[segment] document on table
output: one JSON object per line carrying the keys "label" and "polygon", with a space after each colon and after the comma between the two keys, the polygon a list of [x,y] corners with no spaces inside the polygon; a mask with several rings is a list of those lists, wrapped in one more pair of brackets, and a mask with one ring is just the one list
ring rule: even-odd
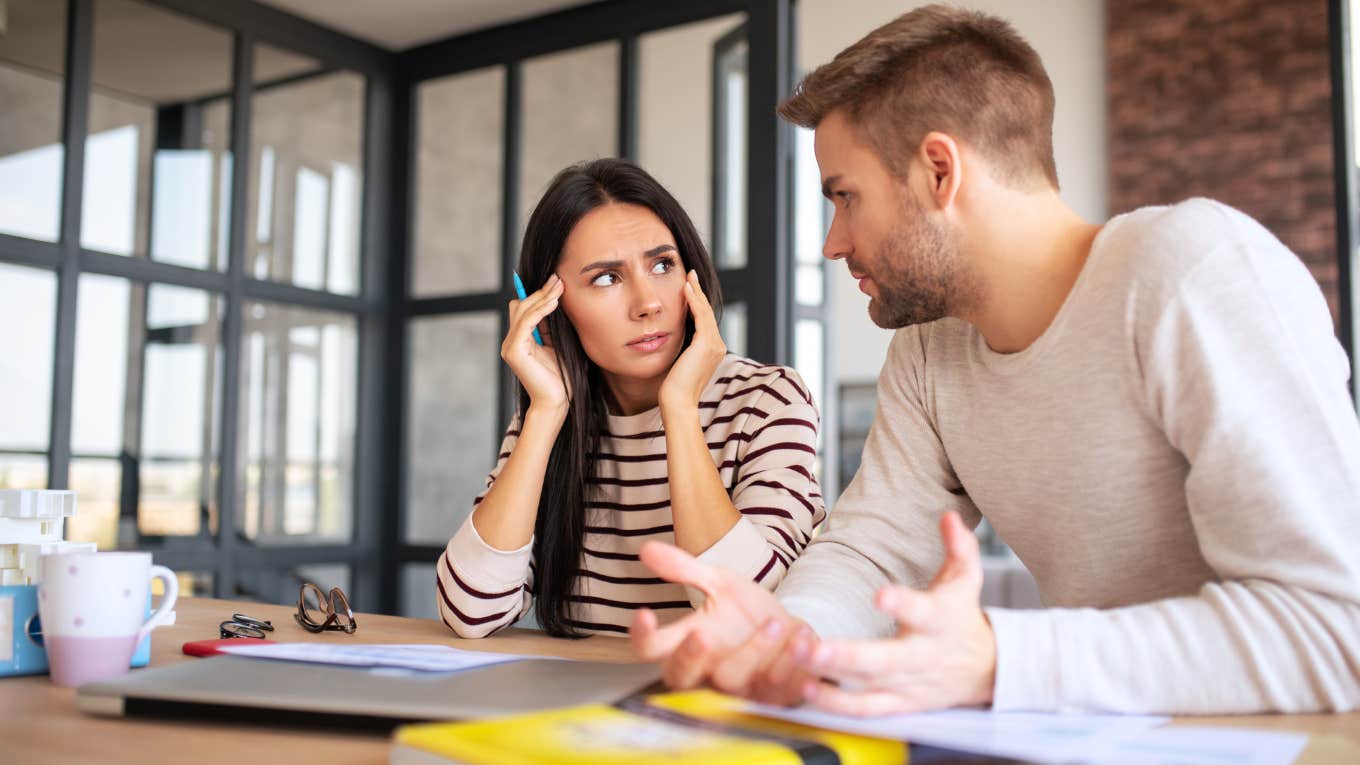
{"label": "document on table", "polygon": [[1282,733],[1224,727],[1172,726],[1153,730],[1116,745],[1112,751],[1093,760],[1101,765],[1221,765],[1225,763],[1236,765],[1283,765],[1294,762],[1307,744],[1309,738],[1304,734]]}
{"label": "document on table", "polygon": [[277,643],[222,647],[222,651],[244,657],[358,667],[404,669],[432,672],[455,672],[512,661],[546,657],[463,650],[449,646],[433,644],[357,644],[335,645],[312,643]]}
{"label": "document on table", "polygon": [[1166,722],[1167,717],[1145,716],[1007,713],[961,709],[902,715],[862,718],[833,714],[805,708],[789,709],[756,704],[748,708],[753,713],[820,727],[876,737],[910,741],[950,749],[1044,762],[1063,763],[1081,761],[1080,754],[1096,751],[1107,752],[1113,743],[1128,740]]}
{"label": "document on table", "polygon": [[1232,728],[1160,727],[1170,718],[1154,716],[1017,713],[997,713],[981,710],[946,710],[917,714],[862,718],[827,713],[805,708],[791,709],[751,703],[746,710],[759,715],[856,734],[907,741],[966,752],[1028,760],[1041,763],[1086,763],[1097,765],[1277,765],[1292,763],[1307,742],[1307,736]]}

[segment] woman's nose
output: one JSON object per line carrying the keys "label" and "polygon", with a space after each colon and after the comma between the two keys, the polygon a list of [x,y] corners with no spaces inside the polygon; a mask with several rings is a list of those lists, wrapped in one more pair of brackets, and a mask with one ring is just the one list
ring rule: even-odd
{"label": "woman's nose", "polygon": [[634,318],[643,319],[658,313],[663,307],[657,291],[644,280],[640,282],[635,281],[631,313]]}

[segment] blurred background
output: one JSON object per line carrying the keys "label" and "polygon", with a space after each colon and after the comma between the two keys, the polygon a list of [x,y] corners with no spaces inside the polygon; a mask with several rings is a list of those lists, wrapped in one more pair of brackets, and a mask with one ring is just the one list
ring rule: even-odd
{"label": "blurred background", "polygon": [[[802,75],[882,23],[922,3],[873,0],[694,0],[690,2],[525,0],[0,0],[0,488],[76,488],[80,508],[66,535],[108,549],[149,549],[194,594],[292,603],[302,579],[347,589],[357,610],[434,616],[433,562],[482,486],[511,412],[510,379],[498,354],[523,222],[551,175],[568,163],[601,156],[628,156],[654,174],[687,208],[714,255],[724,287],[723,333],[732,351],[798,368],[821,405],[820,476],[829,505],[854,473],[875,407],[875,380],[891,335],[873,326],[846,268],[820,258],[827,216],[808,132],[781,123],[772,111]],[[1355,198],[1351,5],[1345,0],[976,0],[963,5],[1007,17],[1042,55],[1056,89],[1055,150],[1064,199],[1088,220],[1203,194],[1259,218],[1305,261],[1332,308],[1339,340],[1352,353]],[[989,603],[1039,605],[1031,579],[983,524]]]}

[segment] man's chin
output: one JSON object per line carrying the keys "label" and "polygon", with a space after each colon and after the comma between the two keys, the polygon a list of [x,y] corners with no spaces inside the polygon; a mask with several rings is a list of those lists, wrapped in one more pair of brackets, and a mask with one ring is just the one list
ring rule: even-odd
{"label": "man's chin", "polygon": [[898,321],[899,317],[889,315],[879,300],[875,298],[871,298],[868,308],[868,313],[869,317],[874,324],[884,329],[897,329],[907,325]]}
{"label": "man's chin", "polygon": [[868,314],[873,323],[883,329],[894,330],[909,326],[931,322],[943,317],[945,312],[940,312],[938,316],[924,316],[914,312],[907,312],[891,313],[887,307],[877,298],[871,298],[868,308]]}

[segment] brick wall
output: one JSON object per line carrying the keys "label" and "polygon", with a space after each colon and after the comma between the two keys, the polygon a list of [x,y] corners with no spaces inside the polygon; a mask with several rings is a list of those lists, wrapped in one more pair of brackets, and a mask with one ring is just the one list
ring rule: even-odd
{"label": "brick wall", "polygon": [[1336,318],[1337,288],[1330,68],[1326,0],[1107,0],[1107,28],[1111,213],[1203,195],[1231,204],[1262,222],[1303,259],[1320,284]]}

